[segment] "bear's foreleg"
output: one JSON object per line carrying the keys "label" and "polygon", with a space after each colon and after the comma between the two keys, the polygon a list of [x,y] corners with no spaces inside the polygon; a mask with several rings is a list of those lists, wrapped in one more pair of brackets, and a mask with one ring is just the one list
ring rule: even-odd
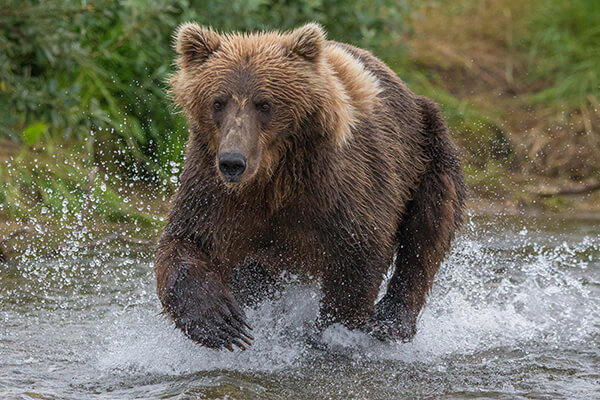
{"label": "bear's foreleg", "polygon": [[245,315],[227,286],[223,284],[222,279],[216,272],[218,268],[210,268],[211,262],[193,243],[183,240],[163,238],[159,246],[155,266],[157,281],[157,291],[165,312],[188,337],[207,347],[233,349],[232,344],[245,350],[245,344],[250,345],[253,338],[246,329],[252,329],[245,321]]}

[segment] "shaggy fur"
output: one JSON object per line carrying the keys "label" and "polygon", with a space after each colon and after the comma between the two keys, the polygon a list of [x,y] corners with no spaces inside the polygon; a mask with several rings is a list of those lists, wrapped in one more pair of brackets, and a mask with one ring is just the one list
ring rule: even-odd
{"label": "shaggy fur", "polygon": [[[321,280],[324,295],[321,306],[321,327],[338,321],[351,328],[364,329],[383,339],[410,339],[415,333],[416,320],[438,269],[462,220],[465,188],[459,160],[437,106],[428,99],[414,95],[392,71],[369,52],[325,39],[323,28],[311,23],[290,33],[222,34],[188,23],[177,32],[178,70],[170,82],[177,102],[188,116],[191,128],[184,169],[165,231],[160,241],[155,268],[159,295],[165,311],[186,335],[204,345],[215,348],[238,346],[242,348],[251,341],[240,303],[246,303],[248,291],[238,290],[239,282],[232,282],[236,270],[252,266],[263,283],[283,269]],[[247,168],[238,183],[227,182],[219,173],[218,160],[225,147],[236,149],[247,158]],[[375,306],[379,286],[395,255],[395,271],[385,297]]]}

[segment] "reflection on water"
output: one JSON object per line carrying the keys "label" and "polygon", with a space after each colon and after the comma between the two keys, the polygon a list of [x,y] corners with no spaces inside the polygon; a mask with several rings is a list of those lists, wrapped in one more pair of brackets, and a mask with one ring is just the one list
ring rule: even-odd
{"label": "reflection on water", "polygon": [[290,282],[276,299],[264,301],[256,310],[247,310],[257,340],[249,351],[233,353],[203,349],[185,338],[162,318],[154,289],[151,255],[127,248],[46,261],[22,261],[0,267],[0,398],[88,398],[293,399],[324,398],[388,399],[429,396],[440,398],[600,398],[600,226],[593,221],[487,218],[473,217],[445,262],[418,325],[419,332],[412,343],[382,343],[337,325],[328,329],[323,336],[328,350],[318,350],[306,345],[305,333],[310,331],[316,318],[320,293],[316,288]]}

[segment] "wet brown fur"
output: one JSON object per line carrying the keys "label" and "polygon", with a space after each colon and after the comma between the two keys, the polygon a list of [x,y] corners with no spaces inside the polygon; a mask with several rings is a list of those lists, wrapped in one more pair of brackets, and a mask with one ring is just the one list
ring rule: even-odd
{"label": "wet brown fur", "polygon": [[[335,322],[371,331],[378,337],[409,339],[414,335],[416,320],[439,267],[462,220],[465,192],[463,176],[455,149],[435,103],[412,93],[388,67],[365,50],[326,40],[321,27],[311,23],[290,33],[222,34],[188,23],[177,32],[178,70],[171,80],[173,95],[190,120],[191,130],[181,182],[159,246],[155,268],[159,295],[165,310],[188,336],[205,345],[218,348],[247,340],[243,313],[231,290],[232,272],[250,260],[260,264],[272,277],[282,269],[321,280],[324,294],[321,307],[322,326]],[[225,183],[214,166],[219,150],[219,131],[210,113],[210,102],[225,86],[240,104],[249,95],[260,92],[276,99],[276,110],[286,110],[258,133],[262,154],[252,179],[238,184]],[[384,299],[374,305],[382,277],[396,255],[396,269]],[[252,83],[241,90],[233,72],[245,68]]]}

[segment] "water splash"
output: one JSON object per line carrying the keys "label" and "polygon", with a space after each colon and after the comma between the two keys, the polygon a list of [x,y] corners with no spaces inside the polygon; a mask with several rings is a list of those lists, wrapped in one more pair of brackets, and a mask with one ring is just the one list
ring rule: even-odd
{"label": "water splash", "polygon": [[[525,238],[516,248],[502,250],[485,244],[467,234],[457,241],[437,280],[427,305],[418,322],[418,334],[411,343],[382,343],[364,334],[336,325],[325,331],[323,339],[331,350],[374,359],[435,362],[451,353],[464,355],[505,346],[521,346],[534,342],[548,344],[589,340],[597,331],[597,324],[600,319],[597,294],[585,284],[581,274],[591,267],[592,253],[600,254],[600,240],[585,236],[581,242],[550,248]],[[129,362],[143,368],[144,358],[128,359],[134,354],[152,354],[146,367],[153,369],[165,367],[162,373],[220,369],[258,370],[266,372],[296,366],[308,350],[305,339],[317,316],[320,294],[315,287],[291,284],[285,288],[279,299],[265,301],[255,310],[248,310],[249,320],[255,328],[256,341],[254,347],[244,353],[231,354],[203,349],[189,342],[162,320],[158,322],[149,315],[144,320],[144,329],[139,330],[135,323],[123,322],[117,336],[131,331],[130,341],[114,340],[119,346],[112,348],[103,365],[108,368],[112,365],[126,367]],[[147,341],[135,334],[154,330],[156,337]],[[132,346],[141,346],[139,351],[131,351]],[[156,351],[161,351],[161,357],[154,358]],[[519,254],[525,248],[528,254]]]}

